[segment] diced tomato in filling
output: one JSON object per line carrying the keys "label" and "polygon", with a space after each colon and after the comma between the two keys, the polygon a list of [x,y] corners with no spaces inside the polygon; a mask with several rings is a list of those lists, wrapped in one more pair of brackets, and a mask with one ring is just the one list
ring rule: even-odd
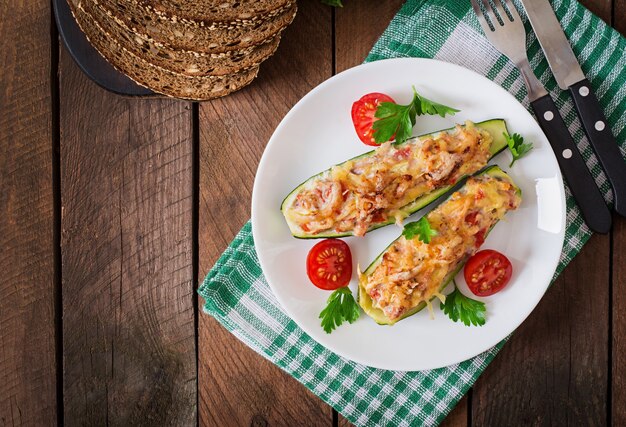
{"label": "diced tomato in filling", "polygon": [[475,211],[467,214],[464,221],[470,225],[476,225],[477,223],[477,217],[478,213],[479,212]]}
{"label": "diced tomato in filling", "polygon": [[479,247],[484,243],[486,235],[486,231],[485,229],[481,229],[475,236],[475,246],[478,247]]}
{"label": "diced tomato in filling", "polygon": [[397,151],[396,152],[394,156],[396,160],[404,160],[408,159],[411,153],[411,149],[410,147],[406,147]]}
{"label": "diced tomato in filling", "polygon": [[381,210],[374,213],[372,218],[372,222],[375,223],[383,222],[385,219],[382,210]]}

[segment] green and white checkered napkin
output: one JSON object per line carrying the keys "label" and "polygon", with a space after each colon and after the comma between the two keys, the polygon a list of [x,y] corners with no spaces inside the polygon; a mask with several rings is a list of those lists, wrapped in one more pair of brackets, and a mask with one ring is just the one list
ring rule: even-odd
{"label": "green and white checkered napkin", "polygon": [[[270,290],[259,266],[249,222],[243,228],[206,278],[198,292],[206,299],[205,310],[236,336],[256,351],[286,371],[356,425],[391,425],[395,426],[436,425],[446,416],[498,352],[504,342],[477,357],[454,366],[423,372],[397,372],[370,368],[347,360],[326,349],[308,336],[284,313]],[[369,55],[367,61],[396,57],[426,57],[456,63],[485,75],[508,90],[528,108],[526,92],[518,72],[507,59],[498,53],[485,38],[471,9],[470,0],[409,0],[396,15]],[[626,40],[574,0],[555,0],[553,4],[583,69],[598,95],[614,134],[624,150],[626,143]],[[531,64],[539,78],[552,94],[578,146],[604,195],[610,201],[610,187],[585,137],[568,94],[560,92],[534,36],[530,31],[528,51]],[[567,188],[567,226],[563,251],[557,273],[577,254],[591,234],[584,222]]]}

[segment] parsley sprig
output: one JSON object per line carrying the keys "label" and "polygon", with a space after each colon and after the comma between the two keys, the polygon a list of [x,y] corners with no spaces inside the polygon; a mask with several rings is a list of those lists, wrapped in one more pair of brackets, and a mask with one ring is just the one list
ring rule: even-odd
{"label": "parsley sprig", "polygon": [[352,323],[358,319],[360,315],[359,307],[348,287],[344,287],[336,290],[330,295],[327,301],[327,305],[322,311],[319,316],[321,320],[321,325],[326,333],[330,333],[345,321]]}
{"label": "parsley sprig", "polygon": [[455,109],[432,101],[418,94],[413,86],[413,100],[407,105],[401,105],[390,102],[382,102],[377,108],[375,115],[379,119],[373,122],[374,138],[377,145],[390,140],[395,133],[396,142],[401,143],[411,136],[413,126],[415,125],[417,116],[426,115],[438,115],[442,117],[446,115],[453,115],[460,110]]}
{"label": "parsley sprig", "polygon": [[446,296],[445,303],[441,303],[440,307],[445,314],[456,323],[459,320],[467,326],[473,325],[476,326],[483,326],[486,321],[486,308],[484,303],[467,297],[460,292],[455,282],[453,281],[455,288],[453,292]]}
{"label": "parsley sprig", "polygon": [[324,4],[336,7],[343,7],[342,0],[321,0],[323,4]]}
{"label": "parsley sprig", "polygon": [[512,167],[515,161],[519,159],[528,153],[533,147],[533,143],[524,143],[524,138],[519,134],[515,133],[511,135],[505,132],[503,134],[507,142],[510,151],[512,155],[512,160],[509,167]]}
{"label": "parsley sprig", "polygon": [[416,235],[423,243],[429,244],[433,236],[437,235],[437,231],[431,228],[430,224],[427,218],[424,215],[420,220],[406,224],[403,230],[403,236],[408,240],[413,239]]}

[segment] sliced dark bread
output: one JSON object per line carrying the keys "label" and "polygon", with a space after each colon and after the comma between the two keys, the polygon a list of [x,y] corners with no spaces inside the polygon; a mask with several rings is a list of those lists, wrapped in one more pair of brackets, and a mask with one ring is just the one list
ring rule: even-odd
{"label": "sliced dark bread", "polygon": [[208,21],[235,22],[269,14],[281,8],[291,1],[287,0],[207,0],[203,1],[193,0],[130,0],[151,7],[159,13],[167,16],[200,21]]}
{"label": "sliced dark bread", "polygon": [[224,26],[223,22],[190,21],[165,18],[156,13],[151,9],[146,11],[142,8],[131,8],[132,3],[122,0],[105,1],[101,0],[84,0],[94,2],[106,12],[121,21],[137,35],[145,40],[154,42],[158,46],[162,46],[177,50],[185,50],[206,53],[221,53],[234,50],[240,50],[257,45],[268,39],[273,37],[289,25],[294,18],[297,8],[295,1],[280,9],[278,14],[268,19],[254,20],[244,24]]}
{"label": "sliced dark bread", "polygon": [[235,73],[239,71],[259,64],[273,54],[277,48],[280,41],[280,33],[256,46],[252,46],[241,50],[235,50],[219,53],[206,53],[181,50],[176,50],[145,39],[133,33],[123,21],[106,12],[91,1],[83,0],[82,8],[97,21],[100,27],[108,34],[114,34],[119,44],[137,56],[150,63],[175,72],[192,76],[199,75],[222,75]]}
{"label": "sliced dark bread", "polygon": [[167,96],[200,101],[212,99],[227,95],[249,84],[258,74],[259,67],[255,66],[234,74],[219,76],[190,76],[170,71],[145,61],[121,46],[111,35],[106,33],[93,18],[84,9],[80,0],[70,0],[70,5],[73,13],[80,27],[97,51],[116,68],[141,85]]}

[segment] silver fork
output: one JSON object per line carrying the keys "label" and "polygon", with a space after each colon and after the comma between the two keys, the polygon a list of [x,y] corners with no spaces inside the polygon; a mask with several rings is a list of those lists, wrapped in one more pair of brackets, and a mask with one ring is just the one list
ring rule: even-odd
{"label": "silver fork", "polygon": [[530,66],[526,51],[526,35],[523,23],[514,5],[511,0],[492,0],[495,7],[495,12],[488,0],[471,0],[472,5],[485,34],[493,46],[510,59],[519,70],[526,85],[530,102],[538,121],[553,149],[562,172],[589,228],[595,232],[607,233],[611,226],[611,215],[608,208],[572,138],[554,102],[544,87],[536,77]]}

